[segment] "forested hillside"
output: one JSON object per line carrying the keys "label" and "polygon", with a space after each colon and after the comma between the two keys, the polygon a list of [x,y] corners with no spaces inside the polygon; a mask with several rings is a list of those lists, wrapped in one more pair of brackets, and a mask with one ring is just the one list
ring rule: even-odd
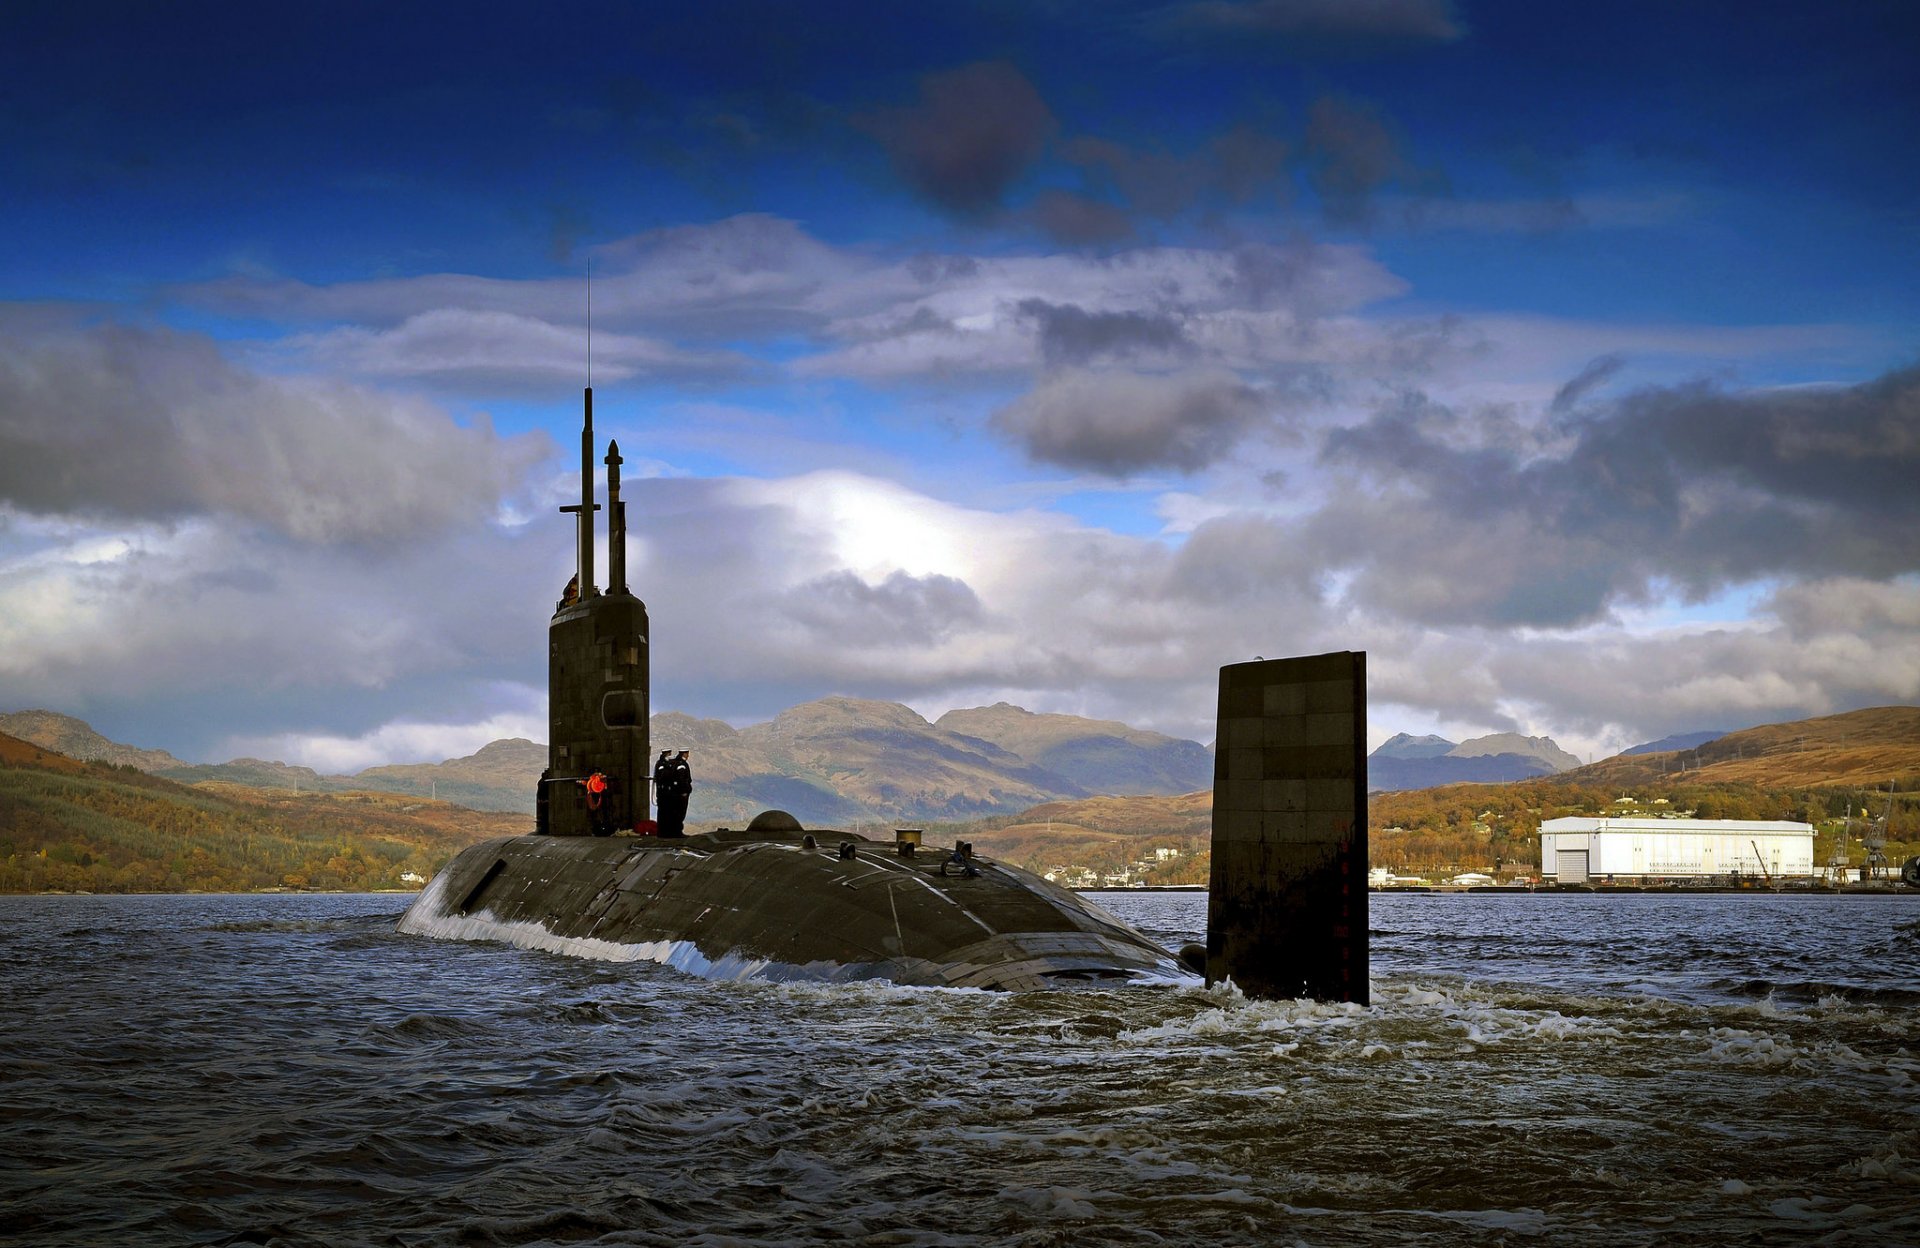
{"label": "forested hillside", "polygon": [[75,891],[107,892],[242,891],[272,888],[366,890],[409,887],[408,873],[425,879],[464,845],[486,837],[527,831],[525,817],[472,812],[459,807],[388,794],[300,794],[227,786],[189,788],[124,765],[73,760],[0,735],[0,892]]}

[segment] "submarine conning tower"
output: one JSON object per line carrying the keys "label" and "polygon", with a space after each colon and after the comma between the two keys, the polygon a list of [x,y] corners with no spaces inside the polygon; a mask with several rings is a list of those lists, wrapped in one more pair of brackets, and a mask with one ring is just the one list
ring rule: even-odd
{"label": "submarine conning tower", "polygon": [[609,533],[608,584],[604,594],[595,586],[595,519],[593,390],[584,389],[580,502],[560,509],[577,517],[577,567],[574,582],[557,605],[549,627],[549,764],[540,784],[536,810],[536,832],[559,836],[605,835],[633,829],[648,817],[649,741],[649,629],[646,607],[626,586],[625,505],[620,498],[620,457],[617,442],[610,442],[604,461],[607,470]]}

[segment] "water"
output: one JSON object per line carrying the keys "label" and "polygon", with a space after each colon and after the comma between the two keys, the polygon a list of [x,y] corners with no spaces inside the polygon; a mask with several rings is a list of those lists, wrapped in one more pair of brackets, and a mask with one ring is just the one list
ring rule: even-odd
{"label": "water", "polygon": [[[1375,896],[1373,1008],[1247,1001],[1227,991],[1173,988],[1026,994],[701,982],[666,968],[395,935],[402,897],[0,897],[0,1237],[31,1245],[952,1244],[1917,1244],[1920,1231],[1920,898]],[[1099,900],[1171,944],[1199,936],[1203,896],[1108,893]]]}

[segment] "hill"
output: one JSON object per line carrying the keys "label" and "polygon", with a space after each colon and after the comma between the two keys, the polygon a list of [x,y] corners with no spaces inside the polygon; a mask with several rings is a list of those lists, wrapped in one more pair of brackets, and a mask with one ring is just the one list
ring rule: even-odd
{"label": "hill", "polygon": [[0,714],[0,733],[34,744],[69,758],[82,761],[98,761],[152,772],[187,765],[164,750],[147,750],[111,741],[82,720],[54,712],[36,709]]}
{"label": "hill", "polygon": [[[1465,870],[1527,874],[1537,866],[1539,822],[1562,815],[1692,813],[1703,818],[1806,819],[1817,825],[1815,862],[1826,863],[1844,833],[1846,807],[1868,797],[1875,816],[1887,808],[1886,785],[1895,781],[1887,853],[1895,863],[1920,850],[1920,707],[1886,707],[1757,728],[1719,738],[1696,752],[1622,756],[1566,771],[1495,783],[1468,783],[1372,794],[1369,800],[1370,858],[1373,865],[1443,877]],[[1103,874],[1137,858],[1142,845],[1182,848],[1180,870],[1196,880],[1205,880],[1212,795],[1202,792],[1181,797],[1143,796],[1049,803],[1014,816],[950,830],[1022,866]],[[1433,739],[1399,738],[1388,745],[1413,746],[1408,762],[1432,761]],[[1150,870],[1135,877],[1161,883],[1167,874]],[[1862,851],[1850,843],[1847,860],[1858,866]]]}
{"label": "hill", "polygon": [[1399,733],[1385,742],[1369,756],[1375,759],[1425,759],[1443,756],[1456,747],[1456,743],[1442,737],[1430,734],[1416,737],[1406,733]]}
{"label": "hill", "polygon": [[949,711],[934,722],[937,728],[989,742],[1089,793],[1166,794],[1186,793],[1212,785],[1214,757],[1197,742],[1133,728],[1120,722],[1088,719],[1071,715],[1034,713],[1002,701],[993,706]]}
{"label": "hill", "polygon": [[1513,733],[1493,734],[1456,743],[1435,735],[1413,737],[1403,733],[1391,738],[1368,756],[1368,788],[1370,792],[1413,790],[1460,783],[1486,783],[1526,779],[1561,772],[1579,765],[1579,760],[1547,737],[1529,737]]}
{"label": "hill", "polygon": [[[819,821],[959,820],[990,813],[1015,811],[1055,797],[1084,795],[1085,790],[987,741],[939,728],[902,704],[832,696],[793,707],[768,722],[740,730],[738,736],[767,770],[735,780],[734,789],[753,798],[796,799],[830,817]],[[753,807],[782,806],[807,822],[810,815],[774,799]]]}
{"label": "hill", "polygon": [[1920,706],[1875,708],[1727,733],[1695,749],[1616,757],[1547,777],[1503,784],[1476,784],[1379,795],[1370,800],[1371,852],[1374,863],[1412,870],[1486,869],[1501,862],[1529,869],[1538,862],[1538,830],[1541,820],[1562,815],[1691,813],[1700,818],[1807,820],[1816,826],[1815,862],[1825,864],[1838,846],[1855,866],[1862,860],[1859,845],[1842,841],[1846,807],[1868,799],[1876,815],[1891,805],[1887,853],[1897,863],[1920,848]]}
{"label": "hill", "polygon": [[[1022,746],[1067,768],[1067,775],[982,736],[934,724],[899,703],[832,696],[793,707],[767,722],[741,729],[671,711],[653,716],[649,733],[654,749],[691,749],[696,786],[688,818],[694,823],[738,825],[770,806],[785,809],[812,825],[853,827],[959,819],[1008,813],[1054,798],[1085,796],[1098,790],[1095,780],[1155,793],[1210,784],[1212,759],[1200,744],[1074,716],[1036,716],[1002,703],[972,724],[995,735],[1018,721]],[[108,741],[80,721],[48,712],[24,712],[33,741],[51,749],[56,741],[81,741],[104,756],[187,784],[223,783],[316,793],[376,790],[456,801],[476,809],[531,814],[536,782],[545,765],[546,745],[521,739],[493,742],[471,756],[436,763],[380,766],[352,775],[328,775],[282,762],[242,758],[219,764],[188,764],[162,751],[143,751]]]}
{"label": "hill", "polygon": [[1206,883],[1210,854],[1212,794],[1204,790],[1185,794],[1090,798],[1046,803],[1012,817],[986,821],[966,828],[940,830],[971,841],[983,852],[1074,885],[1135,881],[1161,885]]}
{"label": "hill", "polygon": [[1632,787],[1683,775],[1691,783],[1739,783],[1779,787],[1883,786],[1897,777],[1920,777],[1920,706],[1887,706],[1753,728],[1718,736],[1694,748],[1656,753],[1621,755],[1564,773],[1570,782]]}
{"label": "hill", "polygon": [[1726,730],[1708,730],[1696,732],[1673,734],[1655,741],[1639,744],[1622,751],[1621,755],[1636,755],[1669,752],[1692,749],[1726,735]]}
{"label": "hill", "polygon": [[547,764],[547,745],[520,738],[493,741],[472,755],[432,764],[396,764],[365,769],[352,778],[352,784],[359,788],[430,796],[478,810],[532,813],[536,785]]}
{"label": "hill", "polygon": [[69,759],[8,735],[0,735],[0,893],[55,890],[99,892],[238,891],[266,888],[321,888],[353,890],[408,887],[407,873],[428,879],[457,849],[483,838],[527,830],[524,817],[478,814],[447,803],[422,803],[388,794],[272,791],[227,784],[188,787],[124,764]]}

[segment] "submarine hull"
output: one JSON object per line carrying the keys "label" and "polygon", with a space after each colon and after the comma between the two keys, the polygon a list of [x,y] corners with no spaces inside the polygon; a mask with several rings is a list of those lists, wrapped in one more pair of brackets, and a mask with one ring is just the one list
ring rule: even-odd
{"label": "submarine hull", "polygon": [[655,961],[706,977],[836,981],[880,979],[898,984],[1024,990],[1132,980],[1194,981],[1172,955],[1100,908],[1024,870],[978,857],[963,867],[934,852],[901,858],[891,846],[836,833],[764,832],[717,831],[683,838],[522,836],[485,841],[465,850],[430,882],[399,922],[400,931],[446,939],[493,940],[597,959]]}

